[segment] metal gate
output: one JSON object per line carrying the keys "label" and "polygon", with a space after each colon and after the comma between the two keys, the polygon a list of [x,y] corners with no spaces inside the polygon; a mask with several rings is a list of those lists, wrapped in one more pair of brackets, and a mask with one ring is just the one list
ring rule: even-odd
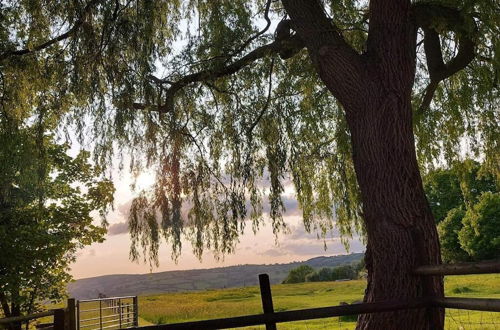
{"label": "metal gate", "polygon": [[134,327],[138,326],[138,301],[137,296],[127,296],[123,297],[119,297],[103,298],[77,301],[76,306],[76,312],[77,318],[76,322],[78,330],[82,329],[83,330],[118,329]]}

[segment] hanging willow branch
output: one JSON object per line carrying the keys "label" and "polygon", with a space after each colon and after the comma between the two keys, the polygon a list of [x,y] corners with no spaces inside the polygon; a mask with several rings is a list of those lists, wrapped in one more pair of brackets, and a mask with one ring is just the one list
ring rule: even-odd
{"label": "hanging willow branch", "polygon": [[[424,32],[424,46],[429,74],[430,78],[430,82],[425,90],[418,112],[422,113],[429,107],[435,92],[440,82],[448,78],[459,71],[465,68],[475,57],[475,44],[473,40],[477,28],[472,17],[466,15],[461,11],[457,9],[433,4],[423,4],[419,3],[414,6],[414,14],[417,26],[421,28]],[[437,28],[447,31],[454,31],[458,37],[458,51],[455,57],[446,63],[444,61],[440,43],[439,32]]]}
{"label": "hanging willow branch", "polygon": [[17,50],[13,50],[5,52],[0,55],[0,62],[5,60],[13,56],[20,56],[25,55],[43,50],[59,42],[74,36],[78,30],[82,27],[85,22],[87,17],[90,12],[101,0],[92,0],[85,6],[82,13],[79,18],[70,29],[63,33],[41,44],[37,45],[33,47],[29,47]]}

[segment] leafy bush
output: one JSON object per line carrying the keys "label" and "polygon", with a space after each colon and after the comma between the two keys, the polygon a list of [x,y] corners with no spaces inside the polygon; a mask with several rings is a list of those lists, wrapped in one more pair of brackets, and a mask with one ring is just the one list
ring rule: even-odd
{"label": "leafy bush", "polygon": [[283,282],[283,284],[300,283],[305,282],[306,280],[306,276],[314,272],[314,268],[308,265],[302,265],[298,267],[293,269],[289,272],[289,273],[287,277]]}
{"label": "leafy bush", "polygon": [[358,273],[364,269],[364,262],[360,262],[351,264],[343,265],[331,268],[327,267],[321,268],[319,271],[315,271],[311,266],[305,265],[292,269],[287,277],[283,282],[283,284],[292,283],[311,282],[332,281],[344,279],[354,279],[358,278]]}
{"label": "leafy bush", "polygon": [[456,294],[467,293],[469,293],[475,291],[466,286],[461,286],[463,287],[456,287],[452,289],[452,293]]}
{"label": "leafy bush", "polygon": [[441,245],[441,250],[443,261],[448,263],[466,261],[470,259],[470,257],[460,244],[458,237],[459,233],[463,227],[462,220],[465,215],[465,211],[460,207],[450,210],[445,218],[438,226],[438,232]]}
{"label": "leafy bush", "polygon": [[462,221],[463,227],[458,234],[460,243],[463,249],[475,260],[481,260],[497,258],[500,254],[500,193],[495,193],[487,192],[482,194],[477,204],[467,211]]}

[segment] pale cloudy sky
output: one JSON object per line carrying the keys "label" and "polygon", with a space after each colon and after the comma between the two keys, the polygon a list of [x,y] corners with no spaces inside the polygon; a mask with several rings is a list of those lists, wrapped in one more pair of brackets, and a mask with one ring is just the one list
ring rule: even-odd
{"label": "pale cloudy sky", "polygon": [[[240,264],[260,264],[283,263],[308,259],[316,256],[346,254],[346,250],[340,241],[337,230],[328,235],[326,240],[327,250],[324,250],[324,241],[317,238],[316,233],[307,233],[301,222],[300,211],[291,191],[287,188],[288,192],[284,197],[287,208],[287,213],[284,218],[290,228],[290,233],[280,235],[276,242],[269,223],[254,235],[250,227],[241,238],[235,254],[228,255],[222,260],[216,261],[210,252],[206,252],[201,263],[193,254],[189,242],[184,242],[182,254],[176,265],[170,258],[171,253],[168,246],[164,242],[160,249],[160,267],[152,270],[154,272],[200,268],[206,268],[221,267]],[[135,193],[131,190],[132,177],[127,173],[116,174],[114,179],[116,188],[115,203],[115,210],[107,217],[110,224],[105,242],[88,246],[79,252],[76,261],[72,266],[71,273],[76,279],[111,274],[121,274],[146,273],[150,272],[149,264],[135,263],[129,260],[130,239],[126,222],[129,204]],[[137,183],[138,189],[145,188],[153,183],[153,175],[145,173],[139,176]],[[364,252],[364,245],[357,239],[352,239],[349,252]]]}

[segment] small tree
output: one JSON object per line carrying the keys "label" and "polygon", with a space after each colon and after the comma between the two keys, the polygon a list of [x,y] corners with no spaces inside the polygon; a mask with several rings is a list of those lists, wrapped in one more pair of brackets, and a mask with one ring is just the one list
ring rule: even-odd
{"label": "small tree", "polygon": [[500,194],[488,192],[482,195],[478,203],[471,209],[467,211],[462,221],[464,226],[458,234],[461,246],[471,257],[477,260],[482,260],[496,258],[500,257]]}
{"label": "small tree", "polygon": [[437,223],[439,223],[447,217],[449,211],[455,208],[461,208],[465,209],[469,206],[476,203],[483,192],[489,191],[494,192],[498,191],[496,179],[491,175],[484,173],[481,169],[481,164],[472,160],[468,159],[464,161],[455,163],[451,168],[441,168],[430,172],[423,178],[425,193]]}
{"label": "small tree", "polygon": [[444,262],[453,262],[466,261],[470,259],[469,255],[465,251],[460,244],[458,236],[463,227],[462,220],[465,215],[465,211],[461,208],[455,208],[449,211],[445,219],[439,223],[438,230],[441,246],[442,257]]}
{"label": "small tree", "polygon": [[289,273],[287,277],[283,282],[283,284],[300,283],[305,282],[306,280],[306,276],[310,274],[314,273],[314,268],[308,265],[302,265],[298,267],[293,269],[289,272]]}
{"label": "small tree", "polygon": [[333,276],[332,270],[331,268],[327,268],[325,267],[318,271],[318,275],[319,281],[331,281]]}
{"label": "small tree", "polygon": [[357,273],[355,269],[350,265],[344,265],[333,268],[332,273],[332,280],[349,279],[353,279],[357,277]]}
{"label": "small tree", "polygon": [[[111,181],[95,179],[101,174],[98,168],[91,166],[88,161],[89,152],[81,152],[74,158],[67,155],[69,145],[55,143],[54,136],[45,133],[42,123],[43,119],[36,125],[27,126],[1,115],[0,121],[0,214],[0,301],[4,316],[9,317],[32,313],[42,308],[40,304],[48,300],[57,301],[63,297],[67,283],[71,278],[68,272],[69,266],[75,259],[75,252],[83,246],[102,241],[106,231],[105,226],[93,225],[94,219],[90,213],[97,211],[104,217],[106,210],[113,200],[114,187]],[[21,324],[16,324],[13,329],[20,328]]]}

